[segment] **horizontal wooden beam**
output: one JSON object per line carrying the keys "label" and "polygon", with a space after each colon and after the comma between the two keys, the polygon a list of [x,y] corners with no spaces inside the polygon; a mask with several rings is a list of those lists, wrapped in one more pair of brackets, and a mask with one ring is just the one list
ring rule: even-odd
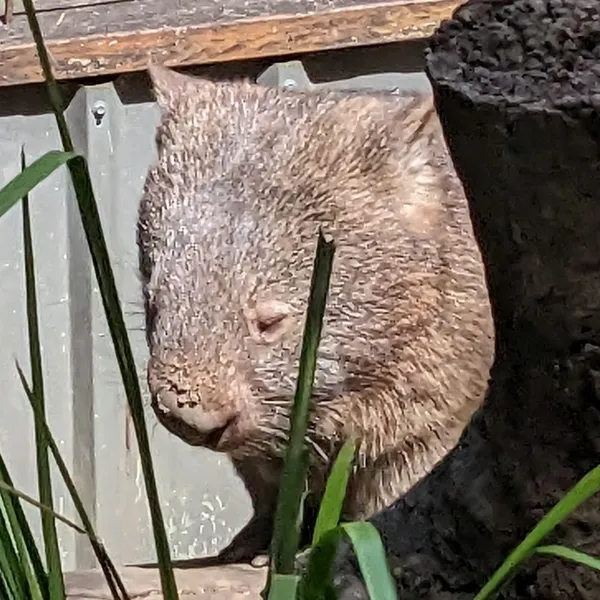
{"label": "horizontal wooden beam", "polygon": [[[384,2],[372,2],[368,0],[231,0],[227,2],[204,0],[121,0],[100,4],[93,1],[86,5],[80,0],[72,7],[69,0],[38,0],[38,17],[50,54],[56,78],[61,80],[143,70],[151,59],[169,66],[199,65],[395,42],[426,37],[460,4],[460,0],[399,0]],[[42,81],[42,74],[25,15],[15,7],[10,22],[0,26],[0,87]]]}

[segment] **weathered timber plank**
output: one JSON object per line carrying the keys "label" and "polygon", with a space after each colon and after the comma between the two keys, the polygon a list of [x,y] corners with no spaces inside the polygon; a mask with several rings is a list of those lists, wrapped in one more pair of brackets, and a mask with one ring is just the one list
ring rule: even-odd
{"label": "weathered timber plank", "polygon": [[[37,11],[42,12],[57,10],[73,9],[78,7],[87,6],[101,5],[105,7],[109,5],[130,2],[132,0],[34,0],[34,5]],[[25,13],[24,4],[23,0],[12,0],[13,4],[13,13],[16,15]]]}
{"label": "weathered timber plank", "polygon": [[[367,0],[237,0],[226,4],[216,0],[179,0],[176,5],[160,0],[123,0],[108,5],[65,8],[40,12],[38,17],[50,52],[56,78],[65,79],[143,70],[151,59],[169,66],[178,66],[249,59],[393,42],[429,36],[442,19],[449,17],[460,0],[399,0],[384,3]],[[42,81],[42,74],[24,14],[15,14],[9,25],[0,27],[0,86]]]}
{"label": "weathered timber plank", "polygon": [[[85,6],[116,4],[126,2],[131,2],[131,0],[34,0],[34,5],[38,13],[43,12],[70,9]],[[25,15],[24,3],[23,0],[4,0],[4,6],[3,11],[0,11],[0,32],[2,24],[10,24],[15,15]]]}
{"label": "weathered timber plank", "polygon": [[[266,568],[255,568],[248,565],[228,565],[221,567],[212,567],[201,569],[174,569],[179,596],[188,600],[261,600],[260,593],[266,582]],[[65,574],[67,600],[113,600],[100,569],[89,571],[76,571]],[[130,567],[122,567],[118,569],[131,600],[140,600],[144,599],[163,600],[158,570]]]}

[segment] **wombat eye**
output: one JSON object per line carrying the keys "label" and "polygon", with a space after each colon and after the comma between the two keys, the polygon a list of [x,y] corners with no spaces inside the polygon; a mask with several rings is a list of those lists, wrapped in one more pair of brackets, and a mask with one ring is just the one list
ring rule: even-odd
{"label": "wombat eye", "polygon": [[247,323],[250,336],[257,342],[262,343],[271,344],[281,339],[284,335],[290,329],[293,319],[291,307],[285,303],[273,300],[258,302],[254,307],[245,307],[244,314]]}
{"label": "wombat eye", "polygon": [[260,334],[267,334],[276,332],[278,328],[282,326],[283,323],[287,317],[284,315],[279,315],[269,319],[263,320],[257,320],[256,325],[258,330]]}

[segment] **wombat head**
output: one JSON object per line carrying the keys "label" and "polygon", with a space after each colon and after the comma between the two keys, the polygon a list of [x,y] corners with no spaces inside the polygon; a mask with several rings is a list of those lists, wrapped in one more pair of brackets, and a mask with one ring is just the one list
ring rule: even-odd
{"label": "wombat head", "polygon": [[[206,446],[239,457],[281,453],[289,424],[318,229],[334,235],[337,249],[314,386],[315,401],[322,407],[345,391],[372,384],[374,363],[389,352],[387,304],[400,291],[388,289],[397,280],[393,273],[409,259],[405,240],[425,239],[436,222],[437,203],[416,192],[435,185],[418,135],[432,110],[431,102],[409,97],[386,100],[372,96],[289,92],[240,81],[221,83],[195,78],[153,66],[149,71],[163,117],[157,131],[158,161],[148,175],[140,207],[138,236],[149,345],[148,381],[156,413],[165,426],[191,444]],[[332,405],[320,421],[331,420],[331,433],[346,416]],[[398,230],[398,214],[403,210],[404,228]]]}

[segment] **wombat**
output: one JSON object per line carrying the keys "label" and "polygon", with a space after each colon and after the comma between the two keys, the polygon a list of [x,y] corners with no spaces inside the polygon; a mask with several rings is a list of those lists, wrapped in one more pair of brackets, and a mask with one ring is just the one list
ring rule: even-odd
{"label": "wombat", "polygon": [[454,444],[485,392],[493,356],[494,336],[485,275],[463,191],[450,162],[431,95],[319,91],[305,92],[264,87],[245,80],[218,82],[193,77],[153,65],[148,71],[162,115],[156,137],[158,160],[147,176],[139,211],[138,244],[150,356],[147,375],[154,410],[160,422],[185,442],[228,454],[251,496],[255,516],[217,557],[218,562],[249,561],[268,550],[296,380],[303,328],[319,227],[334,238],[336,251],[318,358],[307,443],[311,456],[305,532],[309,536],[330,465],[342,443],[352,434],[357,440],[356,464],[350,478],[343,517],[361,520],[384,508],[428,472]]}

